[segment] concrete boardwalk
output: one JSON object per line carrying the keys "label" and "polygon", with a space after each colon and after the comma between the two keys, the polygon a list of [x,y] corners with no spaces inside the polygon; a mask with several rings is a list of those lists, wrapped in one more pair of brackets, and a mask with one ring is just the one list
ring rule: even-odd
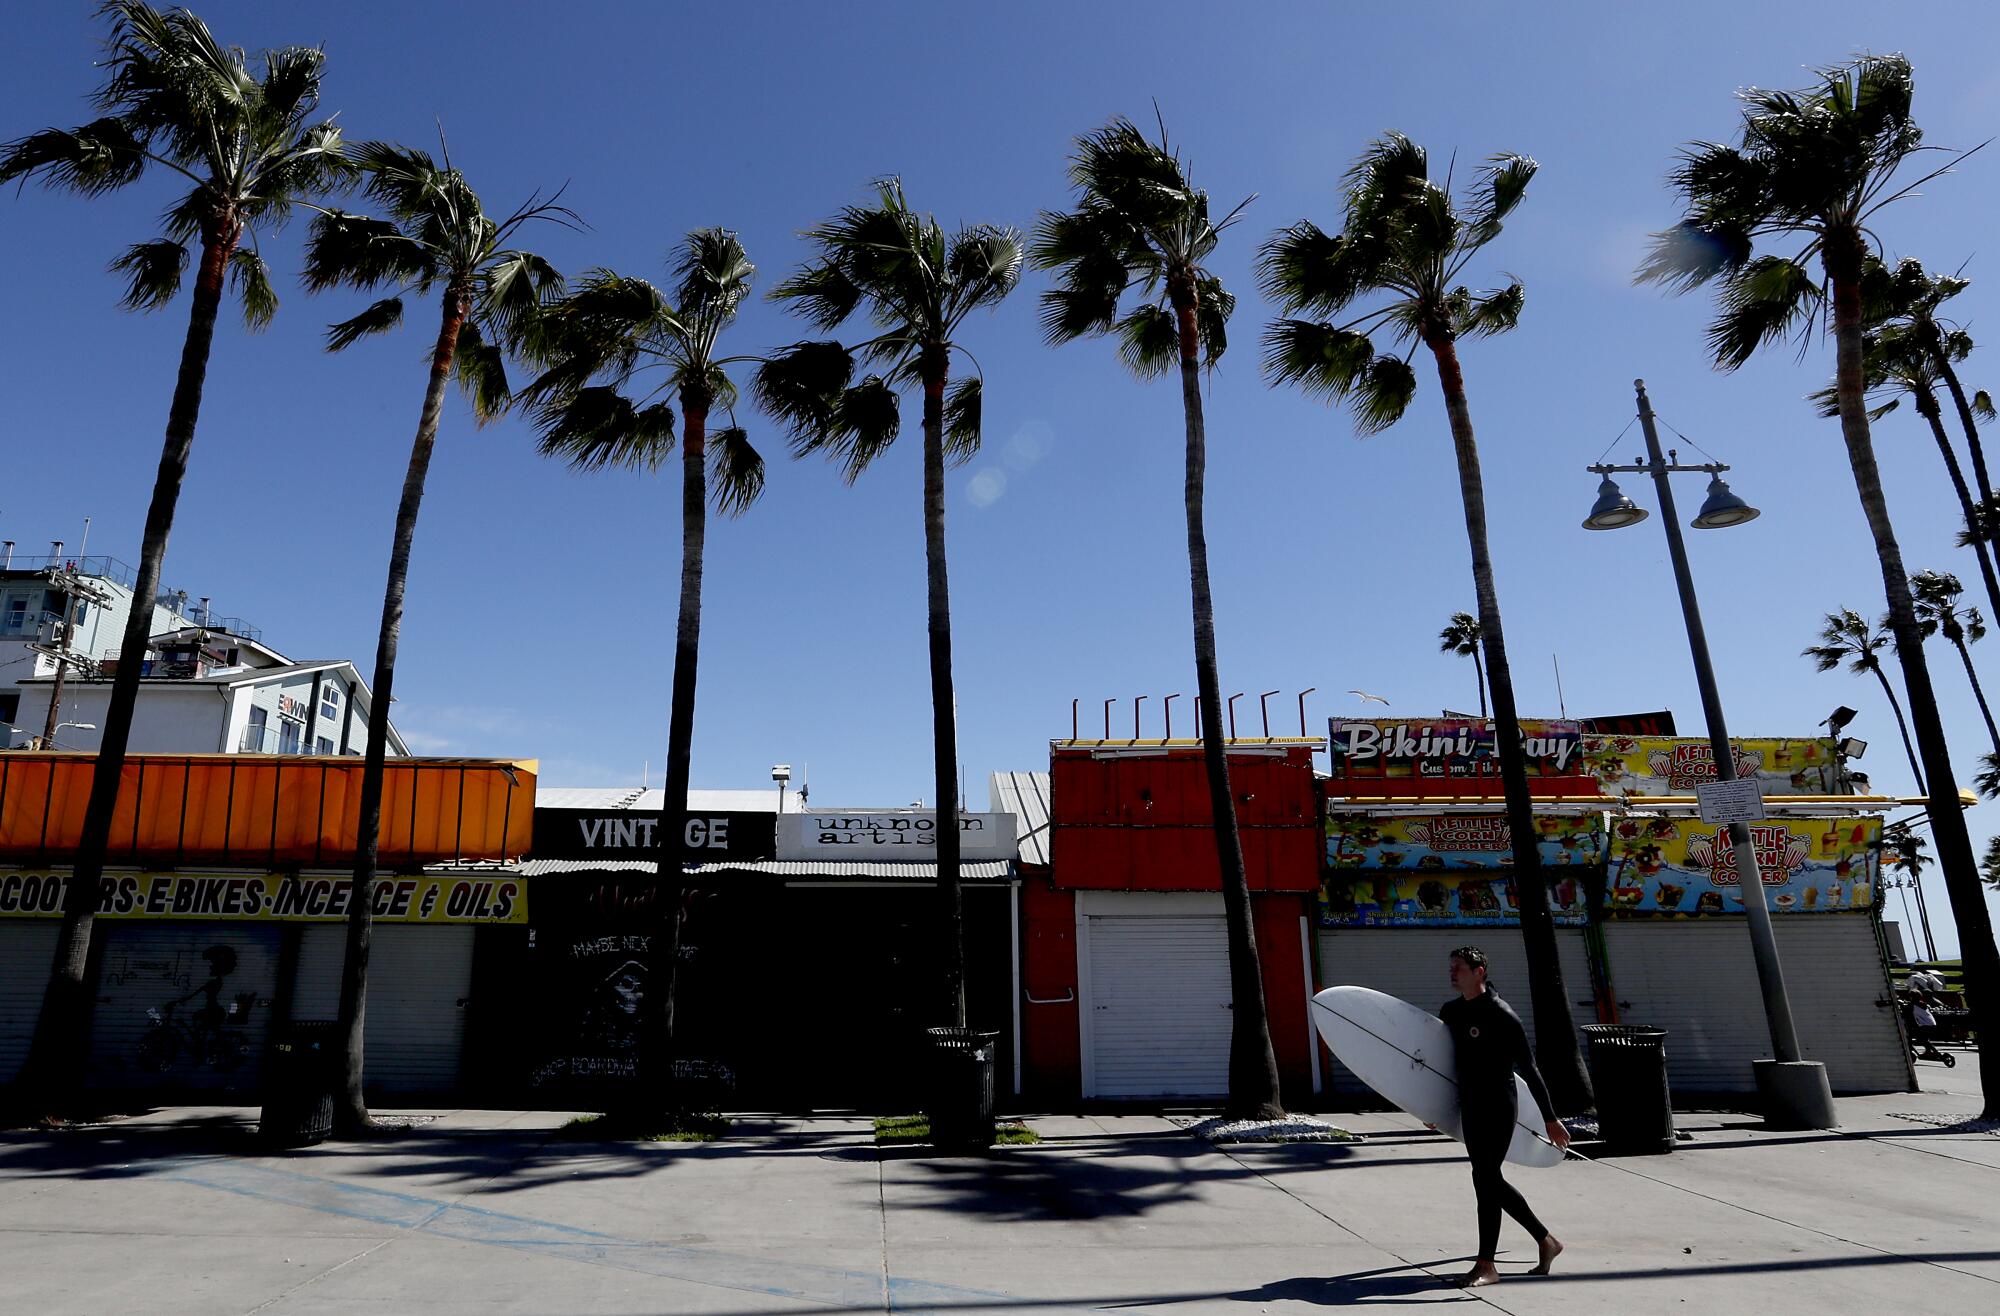
{"label": "concrete boardwalk", "polygon": [[254,1110],[182,1109],[65,1135],[0,1134],[0,1308],[55,1316],[70,1313],[604,1313],[790,1313],[820,1311],[1295,1313],[1329,1306],[1461,1301],[1512,1312],[2000,1311],[2000,1136],[1942,1130],[1899,1114],[1950,1120],[1978,1110],[1971,1056],[1954,1071],[1921,1064],[1925,1093],[1843,1100],[1840,1135],[1769,1134],[1737,1116],[1686,1115],[1695,1136],[1672,1155],[1571,1164],[1512,1176],[1568,1248],[1551,1279],[1520,1276],[1533,1259],[1524,1234],[1505,1226],[1502,1284],[1467,1295],[1439,1282],[1464,1268],[1475,1241],[1468,1173],[1457,1146],[1396,1115],[1346,1116],[1366,1144],[1211,1149],[1159,1116],[1064,1116],[1033,1119],[1043,1143],[976,1158],[938,1157],[921,1148],[877,1151],[863,1119],[742,1117],[727,1140],[711,1145],[602,1145],[550,1140],[562,1114],[453,1111],[395,1140],[262,1156],[247,1137]]}

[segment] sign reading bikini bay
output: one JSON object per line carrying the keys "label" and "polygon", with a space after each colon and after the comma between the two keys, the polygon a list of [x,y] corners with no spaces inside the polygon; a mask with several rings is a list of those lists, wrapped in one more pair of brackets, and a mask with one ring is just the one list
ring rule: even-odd
{"label": "sign reading bikini bay", "polygon": [[[777,856],[780,860],[813,860],[935,863],[937,854],[938,818],[933,810],[854,810],[787,814],[778,819]],[[1015,816],[1007,813],[960,813],[958,820],[961,861],[1011,860],[1016,853]]]}
{"label": "sign reading bikini bay", "polygon": [[[1477,784],[1482,792],[1497,787],[1499,763],[1495,730],[1491,722],[1467,719],[1354,719],[1330,718],[1331,778],[1356,794],[1449,794],[1453,786]],[[1531,777],[1580,777],[1587,773],[1581,754],[1582,731],[1575,721],[1521,720],[1521,742]]]}

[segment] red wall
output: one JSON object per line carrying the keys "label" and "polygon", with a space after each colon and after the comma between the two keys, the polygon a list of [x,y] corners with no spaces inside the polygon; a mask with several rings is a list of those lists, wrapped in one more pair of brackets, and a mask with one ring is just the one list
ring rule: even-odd
{"label": "red wall", "polygon": [[1022,1003],[1023,1100],[1032,1105],[1071,1106],[1081,1098],[1080,1023],[1077,988],[1078,970],[1075,940],[1075,893],[1054,887],[1048,868],[1021,866]]}
{"label": "red wall", "polygon": [[[1188,747],[1150,758],[1095,758],[1087,751],[1055,751],[1051,765],[1051,840],[1054,880],[1060,888],[1108,890],[1220,890],[1220,872],[1205,765],[1198,748]],[[1316,892],[1324,847],[1309,747],[1286,747],[1285,757],[1232,757],[1228,765],[1248,883],[1253,892]]]}

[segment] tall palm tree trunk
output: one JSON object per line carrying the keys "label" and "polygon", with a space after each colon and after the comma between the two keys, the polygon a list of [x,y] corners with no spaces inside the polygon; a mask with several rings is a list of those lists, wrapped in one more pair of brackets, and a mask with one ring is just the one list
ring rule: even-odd
{"label": "tall palm tree trunk", "polygon": [[1926,343],[1934,366],[1946,383],[1965,433],[1983,508],[1991,505],[1993,494],[1976,419],[1959,377],[1945,350],[1936,325],[1931,324]]}
{"label": "tall palm tree trunk", "polygon": [[1195,655],[1205,763],[1219,863],[1232,994],[1232,1016],[1228,1113],[1239,1119],[1269,1119],[1283,1115],[1278,1072],[1272,1044],[1249,890],[1228,771],[1204,520],[1205,466],[1205,423],[1200,390],[1196,290],[1186,285],[1176,288],[1173,303],[1177,318],[1186,438],[1184,502],[1186,515]]}
{"label": "tall palm tree trunk", "polygon": [[363,1093],[365,1012],[372,931],[373,892],[378,860],[385,764],[396,662],[411,548],[439,424],[442,403],[468,305],[467,293],[455,288],[446,293],[424,400],[399,503],[381,616],[364,761],[354,869],[350,887],[346,942],[341,974],[338,1010],[343,1079],[335,1110],[336,1132],[349,1136],[368,1130],[372,1125]]}
{"label": "tall palm tree trunk", "polygon": [[1579,1047],[1562,978],[1555,931],[1538,851],[1530,790],[1489,550],[1481,469],[1455,343],[1448,334],[1434,330],[1424,337],[1434,356],[1449,418],[1458,469],[1492,703],[1494,729],[1520,905],[1520,921],[1527,955],[1538,1061],[1560,1116],[1588,1110],[1595,1098]]}
{"label": "tall palm tree trunk", "polygon": [[951,627],[945,534],[944,398],[948,372],[948,346],[928,343],[922,353],[923,501],[927,575],[928,636],[932,702],[936,804],[937,893],[944,932],[942,983],[950,1026],[967,1027],[962,890],[960,880],[961,849],[957,771],[955,693],[952,669]]}
{"label": "tall palm tree trunk", "polygon": [[2000,576],[1996,576],[1990,543],[1978,533],[1980,519],[1955,451],[1942,422],[1941,411],[1934,393],[1927,387],[1918,384],[1913,390],[1918,411],[1928,421],[1960,503],[1966,531],[1973,536],[1972,544],[1995,617],[2000,617]]}
{"label": "tall palm tree trunk", "polygon": [[706,423],[711,400],[691,386],[682,390],[682,545],[681,576],[662,810],[656,839],[655,900],[653,907],[654,977],[642,1006],[646,1013],[641,1074],[643,1090],[629,1095],[639,1104],[678,1112],[676,1008],[685,901],[683,870],[698,669],[706,527]]}
{"label": "tall palm tree trunk", "polygon": [[1471,655],[1474,660],[1481,718],[1485,720],[1488,716],[1488,694],[1483,661],[1476,645]]}
{"label": "tall palm tree trunk", "polygon": [[1927,793],[1924,773],[1920,765],[1918,752],[1912,741],[1910,729],[1900,702],[1886,676],[1886,672],[1878,660],[1871,664],[1870,669],[1877,678],[1891,707],[1897,722],[1919,794]]}
{"label": "tall palm tree trunk", "polygon": [[97,755],[80,840],[67,890],[50,977],[19,1087],[36,1114],[70,1114],[81,1092],[91,1010],[86,977],[100,887],[124,766],[144,656],[149,641],[165,555],[197,425],[214,330],[229,261],[242,232],[234,215],[218,218],[204,230],[200,268],[192,292],[190,316],[142,541],[139,567]]}
{"label": "tall palm tree trunk", "polygon": [[1980,1042],[1980,1075],[1984,1099],[1983,1118],[1994,1118],[2000,1109],[2000,959],[1960,801],[1957,797],[1948,747],[1925,658],[1904,563],[1888,512],[1865,410],[1860,275],[1865,248],[1859,233],[1826,244],[1824,262],[1833,287],[1838,396],[1841,426],[1862,507],[1880,559],[1890,625],[1904,673],[1917,738],[1928,773],[1933,839],[1959,934],[1967,1004]]}
{"label": "tall palm tree trunk", "polygon": [[1996,755],[2000,755],[2000,726],[1996,726],[1994,717],[1979,681],[1962,633],[1952,640],[1965,668],[1968,680],[1985,722]]}

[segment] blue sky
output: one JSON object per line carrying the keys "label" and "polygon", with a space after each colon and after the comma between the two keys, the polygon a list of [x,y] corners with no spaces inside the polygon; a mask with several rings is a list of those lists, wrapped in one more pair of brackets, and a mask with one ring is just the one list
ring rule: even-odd
{"label": "blue sky", "polygon": [[[1018,224],[1065,202],[1064,154],[1072,137],[1120,113],[1148,120],[1155,97],[1196,178],[1223,203],[1258,196],[1213,263],[1239,297],[1231,351],[1208,385],[1210,537],[1225,691],[1273,690],[1273,731],[1295,730],[1301,689],[1310,723],[1364,710],[1350,688],[1384,694],[1398,715],[1473,704],[1471,663],[1437,654],[1437,628],[1472,601],[1461,512],[1433,375],[1400,425],[1364,442],[1341,414],[1260,381],[1255,340],[1269,314],[1250,278],[1257,243],[1299,217],[1336,222],[1336,178],[1371,137],[1391,127],[1467,164],[1508,149],[1542,162],[1526,202],[1472,275],[1527,283],[1521,328],[1462,353],[1483,457],[1500,596],[1523,712],[1556,712],[1555,655],[1572,715],[1672,707],[1693,731],[1699,712],[1658,526],[1594,536],[1577,528],[1595,484],[1584,472],[1632,417],[1631,379],[1644,375],[1663,419],[1736,467],[1734,486],[1766,514],[1749,527],[1690,536],[1725,700],[1738,735],[1808,734],[1836,703],[1855,705],[1877,787],[1912,788],[1880,690],[1846,674],[1819,676],[1798,655],[1828,608],[1882,609],[1882,587],[1836,431],[1800,400],[1831,373],[1829,346],[1771,353],[1730,376],[1709,369],[1701,348],[1708,302],[1630,284],[1647,233],[1674,217],[1664,177],[1679,144],[1731,132],[1736,87],[1800,85],[1805,69],[1866,48],[1910,54],[1928,141],[1969,147],[2000,129],[1994,21],[1986,5],[1349,6],[1056,5],[617,5],[491,4],[198,5],[226,42],[323,45],[329,58],[325,100],[351,135],[433,144],[441,120],[457,162],[495,210],[560,184],[590,230],[531,235],[557,265],[659,276],[667,249],[694,226],[735,227],[770,288],[805,255],[796,232],[892,172],[940,219]],[[990,770],[1040,767],[1081,699],[1087,734],[1115,696],[1114,729],[1143,692],[1150,735],[1164,694],[1192,691],[1177,389],[1122,375],[1109,344],[1041,345],[1033,277],[964,335],[987,374],[986,450],[952,479],[948,507],[962,757],[975,806]],[[518,421],[477,429],[452,399],[417,540],[399,670],[398,721],[413,745],[436,752],[540,757],[550,785],[634,784],[662,755],[679,540],[673,477],[571,473],[538,457]],[[916,429],[851,489],[823,464],[791,463],[771,425],[741,415],[772,462],[768,496],[745,518],[711,525],[695,783],[754,786],[787,761],[824,804],[899,804],[932,796]],[[329,358],[318,335],[362,300],[296,288],[298,227],[263,239],[286,302],[268,332],[220,331],[166,579],[258,624],[289,655],[368,660],[433,308],[413,308],[403,332]],[[106,261],[152,231],[165,180],[91,202],[34,189],[0,200],[0,234],[14,259],[0,344],[0,427],[9,461],[0,530],[29,553],[93,520],[91,549],[134,560],[186,313],[120,314]],[[0,137],[87,119],[99,27],[82,4],[35,6],[0,53]],[[2000,160],[1981,156],[1881,219],[1888,250],[1974,277],[1960,314],[1980,336]],[[1888,495],[1910,566],[1950,568],[1977,587],[1935,447],[1905,412],[1877,427]],[[1931,653],[1961,778],[1969,783],[1984,733],[1955,659]],[[733,345],[756,352],[806,335],[779,307],[747,307]]]}

